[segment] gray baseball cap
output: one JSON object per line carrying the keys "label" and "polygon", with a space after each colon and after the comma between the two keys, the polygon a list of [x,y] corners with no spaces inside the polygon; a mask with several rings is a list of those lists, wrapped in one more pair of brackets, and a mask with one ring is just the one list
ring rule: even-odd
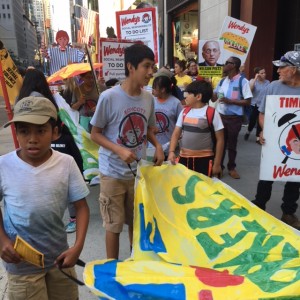
{"label": "gray baseball cap", "polygon": [[168,69],[164,67],[161,68],[155,73],[153,75],[154,78],[161,76],[165,76],[169,78],[173,77],[174,75],[175,74]]}
{"label": "gray baseball cap", "polygon": [[22,99],[15,104],[14,109],[14,114],[12,120],[3,125],[6,127],[12,123],[19,122],[23,122],[35,124],[40,125],[47,123],[50,118],[57,120],[57,110],[53,103],[49,99],[42,97],[38,97],[30,96]]}
{"label": "gray baseball cap", "polygon": [[280,59],[280,60],[273,61],[273,64],[278,67],[291,66],[293,66],[299,68],[300,66],[300,51],[290,51],[286,53]]}

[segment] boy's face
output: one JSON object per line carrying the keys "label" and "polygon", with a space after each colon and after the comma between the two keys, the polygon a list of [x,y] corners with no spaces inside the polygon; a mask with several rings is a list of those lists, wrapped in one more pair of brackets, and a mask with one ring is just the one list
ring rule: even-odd
{"label": "boy's face", "polygon": [[58,138],[58,128],[56,127],[52,128],[50,121],[42,125],[37,125],[29,123],[21,122],[16,123],[16,132],[18,141],[21,149],[19,153],[19,157],[26,162],[34,166],[38,166],[42,164],[49,159],[51,155],[50,146],[52,141]]}
{"label": "boy's face", "polygon": [[185,91],[184,96],[186,96],[185,101],[187,106],[194,107],[195,107],[200,103],[201,99],[201,94],[194,95],[194,93],[190,93],[186,92]]}
{"label": "boy's face", "polygon": [[148,85],[150,79],[152,78],[153,74],[153,69],[155,64],[154,61],[153,61],[149,59],[144,59],[141,63],[140,62],[135,70],[134,66],[130,65],[129,71],[132,78],[139,86],[143,87],[147,85]]}

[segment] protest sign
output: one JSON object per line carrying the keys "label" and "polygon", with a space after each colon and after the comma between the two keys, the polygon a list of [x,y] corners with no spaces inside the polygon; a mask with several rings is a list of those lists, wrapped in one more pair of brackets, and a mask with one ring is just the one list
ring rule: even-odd
{"label": "protest sign", "polygon": [[121,80],[125,79],[125,73],[124,52],[125,48],[130,46],[137,42],[134,41],[117,39],[112,39],[100,38],[100,60],[103,64],[102,69],[102,75],[106,81],[110,79],[115,78]]}
{"label": "protest sign", "polygon": [[138,41],[142,41],[146,45],[154,51],[155,57],[156,62],[158,62],[158,34],[157,25],[156,8],[152,7],[153,8],[136,9],[138,10],[120,11],[116,12],[117,26],[117,30],[118,38]]}
{"label": "protest sign", "polygon": [[257,27],[240,20],[227,16],[224,21],[220,34],[219,39],[224,41],[223,54],[224,60],[231,56],[235,56],[240,58],[242,64],[244,64],[250,49]]}
{"label": "protest sign", "polygon": [[221,51],[223,48],[223,44],[224,44],[222,40],[199,40],[198,55],[199,59],[199,75],[206,77],[222,77],[223,71],[223,52]]}
{"label": "protest sign", "polygon": [[[0,57],[2,73],[1,75],[4,77],[5,83],[6,88],[9,99],[10,104],[14,104],[17,97],[21,88],[23,81],[23,80],[16,66],[10,56],[9,52],[4,48],[0,50]],[[3,89],[0,89],[0,96],[4,96],[4,94]]]}
{"label": "protest sign", "polygon": [[291,181],[300,182],[300,99],[300,95],[290,96],[292,95],[286,96],[273,95],[266,98],[266,104],[264,126],[264,136],[266,141],[262,148],[260,171],[260,180],[281,181]]}

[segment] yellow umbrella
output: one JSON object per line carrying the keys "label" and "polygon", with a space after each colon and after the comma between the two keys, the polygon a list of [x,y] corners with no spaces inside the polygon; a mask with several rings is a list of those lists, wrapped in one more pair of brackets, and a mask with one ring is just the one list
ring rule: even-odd
{"label": "yellow umbrella", "polygon": [[[75,64],[70,64],[56,72],[47,78],[47,83],[51,83],[72,77],[91,71],[91,67],[89,63],[73,63]],[[94,63],[93,66],[94,69],[99,69],[101,68],[103,64],[101,63]]]}

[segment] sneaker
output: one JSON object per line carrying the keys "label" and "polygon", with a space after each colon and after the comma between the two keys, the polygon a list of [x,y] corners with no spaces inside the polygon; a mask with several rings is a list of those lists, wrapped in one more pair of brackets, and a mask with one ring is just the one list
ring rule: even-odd
{"label": "sneaker", "polygon": [[234,168],[233,170],[229,170],[228,172],[230,176],[234,179],[240,179],[240,175],[238,173]]}
{"label": "sneaker", "polygon": [[248,131],[244,136],[244,140],[247,141],[249,138],[250,134]]}
{"label": "sneaker", "polygon": [[76,231],[76,219],[71,219],[70,221],[66,226],[66,232],[68,233],[72,233]]}
{"label": "sneaker", "polygon": [[287,224],[291,226],[292,227],[297,228],[295,229],[300,230],[300,222],[298,218],[293,213],[292,215],[288,214],[283,214],[281,218],[282,221]]}

